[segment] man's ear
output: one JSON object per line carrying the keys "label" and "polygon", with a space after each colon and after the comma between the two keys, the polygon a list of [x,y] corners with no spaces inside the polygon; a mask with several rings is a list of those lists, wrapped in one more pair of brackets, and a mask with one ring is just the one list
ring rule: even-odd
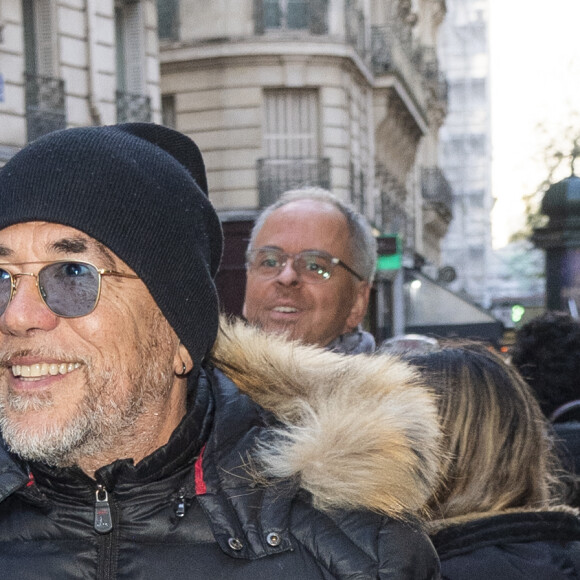
{"label": "man's ear", "polygon": [[176,353],[174,359],[174,367],[175,371],[178,376],[189,373],[194,367],[194,362],[185,346],[180,342]]}
{"label": "man's ear", "polygon": [[370,285],[366,282],[363,281],[358,283],[355,289],[355,294],[351,310],[345,324],[346,328],[346,331],[352,331],[361,323],[365,316],[367,310],[370,297]]}

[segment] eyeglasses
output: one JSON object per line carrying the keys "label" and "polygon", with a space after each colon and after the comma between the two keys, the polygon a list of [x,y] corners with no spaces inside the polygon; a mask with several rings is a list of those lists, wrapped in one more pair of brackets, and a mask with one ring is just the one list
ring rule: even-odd
{"label": "eyeglasses", "polygon": [[249,252],[247,259],[247,266],[250,271],[261,278],[270,279],[279,275],[285,267],[288,260],[292,260],[294,271],[307,283],[322,283],[330,278],[335,266],[341,266],[359,280],[364,282],[364,278],[339,259],[323,251],[304,251],[297,254],[288,254],[276,249],[268,248],[262,248]]}
{"label": "eyeglasses", "polygon": [[[56,261],[48,264],[41,268],[37,274],[25,272],[13,274],[0,263],[0,316],[4,313],[17,290],[16,280],[24,276],[32,276],[36,278],[36,283],[41,297],[46,306],[55,314],[61,317],[68,318],[82,317],[89,314],[95,309],[100,296],[102,276],[113,276],[126,278],[139,279],[137,275],[96,268],[90,263],[75,261]],[[25,264],[36,264],[45,262],[29,262]]]}

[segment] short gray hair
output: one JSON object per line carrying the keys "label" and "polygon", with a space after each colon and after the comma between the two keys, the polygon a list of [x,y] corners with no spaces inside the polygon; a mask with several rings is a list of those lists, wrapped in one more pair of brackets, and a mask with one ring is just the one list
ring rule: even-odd
{"label": "short gray hair", "polygon": [[264,209],[257,219],[252,229],[248,246],[247,253],[253,251],[256,238],[268,217],[276,210],[290,203],[301,200],[311,200],[330,204],[343,214],[346,219],[349,232],[350,247],[353,263],[349,264],[367,283],[372,284],[375,275],[377,256],[377,243],[370,225],[364,215],[358,212],[351,204],[344,202],[328,190],[317,187],[305,187],[284,192],[277,201]]}

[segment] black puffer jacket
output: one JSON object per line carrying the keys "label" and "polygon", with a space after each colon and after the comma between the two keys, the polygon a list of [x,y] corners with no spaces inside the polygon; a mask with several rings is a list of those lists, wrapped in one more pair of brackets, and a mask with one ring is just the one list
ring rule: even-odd
{"label": "black puffer jacket", "polygon": [[431,536],[441,560],[442,580],[568,580],[580,578],[580,519],[570,510],[563,508],[559,510],[530,512],[518,511],[445,521],[434,527]]}
{"label": "black puffer jacket", "polygon": [[[290,442],[272,431],[273,416],[248,397],[217,369],[203,371],[192,388],[192,399],[188,413],[166,445],[136,465],[124,459],[99,469],[94,480],[77,469],[55,470],[42,465],[23,466],[3,449],[0,459],[0,576],[3,580],[170,579],[324,579],[339,578],[350,579],[427,580],[438,578],[438,562],[431,542],[412,517],[402,520],[366,511],[341,509],[339,500],[334,509],[316,509],[317,497],[299,487],[300,476],[272,478],[265,485],[258,482],[268,477],[265,471],[259,472],[254,453],[257,441],[270,441],[278,451]],[[390,493],[393,506],[409,492],[407,484],[402,494]],[[426,479],[432,474],[428,469],[416,475]],[[417,488],[416,495],[421,498],[426,490]],[[421,413],[420,406],[413,410],[411,406],[407,411]],[[325,497],[323,502],[335,504],[330,497]],[[421,419],[430,422],[429,413]]]}

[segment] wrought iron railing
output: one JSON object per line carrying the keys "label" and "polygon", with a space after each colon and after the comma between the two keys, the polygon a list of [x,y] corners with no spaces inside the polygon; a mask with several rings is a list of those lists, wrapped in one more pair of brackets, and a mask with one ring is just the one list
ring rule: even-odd
{"label": "wrought iron railing", "polygon": [[427,88],[431,88],[434,93],[436,98],[442,103],[447,104],[448,94],[448,83],[445,75],[440,71],[438,57],[434,47],[421,47],[420,52],[420,56],[421,68],[425,84]]}
{"label": "wrought iron railing", "polygon": [[387,26],[372,26],[371,31],[371,65],[375,75],[390,74],[396,74],[423,106],[423,79],[417,57],[417,52],[413,47],[412,43],[403,42],[392,25]]}
{"label": "wrought iron railing", "polygon": [[292,189],[308,186],[318,186],[330,190],[330,160],[326,158],[292,158],[286,159],[270,158],[258,159],[257,165],[258,179],[259,203],[260,207],[265,207],[276,201],[283,192]]}
{"label": "wrought iron railing", "polygon": [[152,117],[151,106],[151,100],[148,96],[117,91],[116,95],[117,103],[117,122],[121,123],[126,122],[150,122]]}
{"label": "wrought iron railing", "polygon": [[421,182],[422,196],[425,202],[432,206],[446,221],[450,221],[453,214],[453,192],[449,183],[440,168],[436,167],[431,167],[427,168],[422,168],[421,175]]}
{"label": "wrought iron railing", "polygon": [[25,74],[27,137],[29,142],[34,140],[41,136],[53,131],[66,128],[65,96],[64,83],[63,79],[27,74]]}
{"label": "wrought iron railing", "polygon": [[376,75],[393,71],[393,56],[392,43],[390,40],[388,31],[386,27],[373,26],[371,30],[371,59],[372,67]]}

